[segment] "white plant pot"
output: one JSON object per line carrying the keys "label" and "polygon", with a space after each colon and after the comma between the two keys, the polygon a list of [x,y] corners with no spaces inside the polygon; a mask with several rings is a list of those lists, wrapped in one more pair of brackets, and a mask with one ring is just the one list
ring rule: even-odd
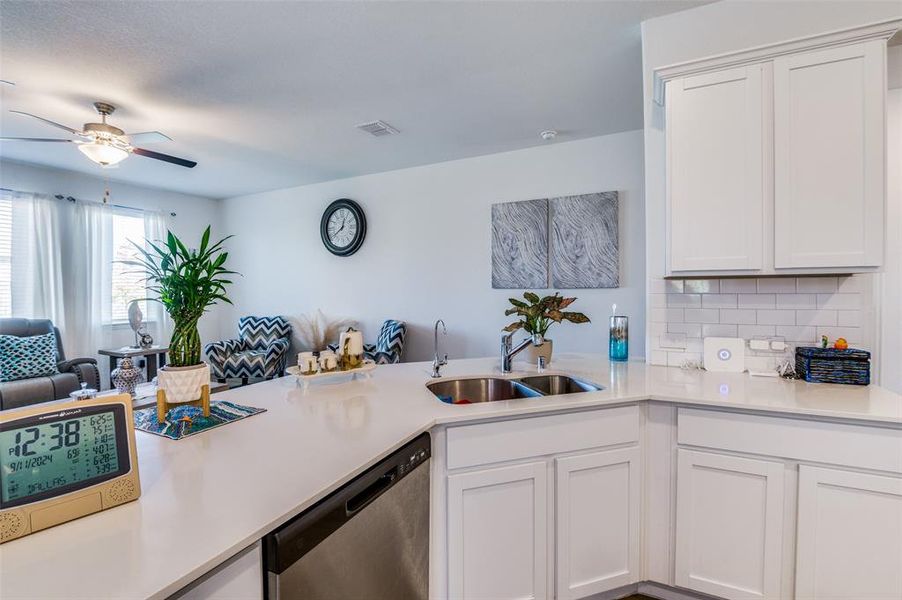
{"label": "white plant pot", "polygon": [[157,380],[158,389],[164,390],[166,394],[166,401],[171,404],[190,402],[200,399],[202,385],[210,385],[210,373],[209,366],[205,363],[197,365],[182,367],[164,366],[158,371]]}
{"label": "white plant pot", "polygon": [[550,365],[553,351],[553,341],[546,338],[541,346],[535,346],[531,345],[527,347],[527,351],[526,355],[527,359],[533,366],[537,365],[539,355],[540,356],[544,356],[546,365]]}

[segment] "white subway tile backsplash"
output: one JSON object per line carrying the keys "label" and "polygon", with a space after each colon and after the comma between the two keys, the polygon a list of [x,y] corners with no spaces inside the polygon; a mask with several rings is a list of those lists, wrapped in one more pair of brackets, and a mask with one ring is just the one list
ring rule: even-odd
{"label": "white subway tile backsplash", "polygon": [[681,280],[665,280],[666,292],[669,293],[684,293],[684,282]]}
{"label": "white subway tile backsplash", "polygon": [[776,307],[788,309],[812,309],[817,308],[817,298],[816,294],[778,294],[776,297]]}
{"label": "white subway tile backsplash", "polygon": [[794,325],[796,322],[796,313],[792,310],[776,310],[762,309],[757,311],[757,323],[765,325]]}
{"label": "white subway tile backsplash", "polygon": [[713,324],[706,324],[702,325],[702,337],[738,337],[737,328],[737,324],[728,324],[717,323]]}
{"label": "white subway tile backsplash", "polygon": [[651,337],[657,337],[667,332],[668,330],[668,324],[665,322],[649,322],[646,327],[647,333]]}
{"label": "white subway tile backsplash", "polygon": [[655,278],[648,278],[648,293],[653,294],[662,294],[667,292],[665,280]]}
{"label": "white subway tile backsplash", "polygon": [[702,326],[703,325],[695,323],[666,323],[667,332],[676,333],[682,333],[691,338],[701,338]]}
{"label": "white subway tile backsplash", "polygon": [[649,312],[650,321],[655,322],[662,322],[666,323],[675,322],[683,322],[683,308],[651,308]]}
{"label": "white subway tile backsplash", "polygon": [[755,279],[720,279],[720,291],[723,293],[757,293],[757,283]]}
{"label": "white subway tile backsplash", "polygon": [[799,342],[805,344],[809,344],[814,343],[817,338],[817,334],[816,327],[810,326],[778,326],[776,328],[776,335],[782,337],[788,342]]}
{"label": "white subway tile backsplash", "polygon": [[656,293],[652,293],[648,295],[648,304],[649,308],[665,308],[667,305],[667,299],[665,294]]}
{"label": "white subway tile backsplash", "polygon": [[817,338],[819,339],[825,334],[828,339],[828,344],[832,347],[833,343],[840,337],[844,337],[851,346],[858,346],[862,345],[862,329],[855,327],[823,326],[825,327],[817,327]]}
{"label": "white subway tile backsplash", "polygon": [[837,314],[835,310],[816,309],[818,310],[796,310],[796,325],[821,326],[835,326],[837,321]]}
{"label": "white subway tile backsplash", "polygon": [[739,324],[756,324],[756,311],[752,309],[720,309],[720,323]]}
{"label": "white subway tile backsplash", "polygon": [[667,306],[672,307],[697,308],[701,307],[701,296],[698,294],[693,294],[685,293],[683,294],[667,294]]}
{"label": "white subway tile backsplash", "polygon": [[817,302],[818,308],[839,309],[856,309],[861,307],[861,294],[857,293],[835,293],[833,294],[817,294]]}
{"label": "white subway tile backsplash", "polygon": [[836,291],[837,285],[837,277],[799,277],[797,280],[797,291],[801,293],[832,293]]}
{"label": "white subway tile backsplash", "polygon": [[666,365],[668,352],[661,350],[651,350],[650,354],[649,359],[650,364],[657,365]]}
{"label": "white subway tile backsplash", "polygon": [[841,276],[837,278],[837,291],[841,293],[864,292],[868,292],[872,285],[872,280],[869,276],[863,275],[851,275],[849,276]]}
{"label": "white subway tile backsplash", "polygon": [[738,299],[738,304],[739,308],[751,308],[760,309],[775,308],[775,294],[739,294]]}
{"label": "white subway tile backsplash", "polygon": [[837,326],[844,326],[859,327],[862,325],[861,320],[861,311],[855,310],[837,310]]}
{"label": "white subway tile backsplash", "polygon": [[684,280],[684,293],[690,293],[707,294],[718,293],[720,290],[720,284],[718,279],[695,279],[693,280]]}
{"label": "white subway tile backsplash", "polygon": [[757,280],[757,291],[760,293],[776,293],[783,294],[796,292],[796,278],[789,278],[782,277],[778,278],[762,278]]}
{"label": "white subway tile backsplash", "polygon": [[707,309],[687,308],[684,312],[684,320],[688,323],[719,323],[720,317],[718,309]]}
{"label": "white subway tile backsplash", "polygon": [[701,296],[703,308],[737,308],[737,294],[704,294]]}
{"label": "white subway tile backsplash", "polygon": [[738,337],[745,339],[750,339],[754,337],[772,337],[776,335],[776,327],[773,325],[738,325]]}
{"label": "white subway tile backsplash", "polygon": [[[822,333],[833,341],[838,337],[844,337],[856,347],[868,349],[870,331],[873,327],[873,277],[867,274],[850,276],[699,279],[669,280],[650,278],[648,284],[648,313],[649,359],[652,364],[668,364],[679,367],[685,360],[701,360],[703,337],[783,338],[789,345],[818,345]],[[759,353],[765,359],[773,353]]]}
{"label": "white subway tile backsplash", "polygon": [[664,349],[676,349],[685,350],[687,347],[687,338],[685,334],[679,333],[668,333],[661,336],[660,341],[660,347]]}

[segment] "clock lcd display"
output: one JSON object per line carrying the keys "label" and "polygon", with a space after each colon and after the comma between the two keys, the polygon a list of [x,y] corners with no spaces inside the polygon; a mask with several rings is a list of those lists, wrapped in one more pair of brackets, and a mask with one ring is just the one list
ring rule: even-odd
{"label": "clock lcd display", "polygon": [[8,422],[0,433],[0,496],[3,506],[13,506],[50,497],[85,487],[94,483],[110,479],[128,470],[127,448],[121,446],[123,418],[108,406],[98,410],[87,409],[62,412],[54,416],[23,420],[11,428]]}

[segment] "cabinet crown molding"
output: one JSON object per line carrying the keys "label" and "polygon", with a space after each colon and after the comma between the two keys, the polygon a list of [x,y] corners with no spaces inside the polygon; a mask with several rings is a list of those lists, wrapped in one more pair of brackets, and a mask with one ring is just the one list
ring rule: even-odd
{"label": "cabinet crown molding", "polygon": [[892,19],[846,29],[838,30],[720,54],[660,67],[654,69],[654,102],[662,107],[664,103],[664,82],[675,78],[768,61],[780,56],[877,39],[887,40],[902,28],[902,19]]}

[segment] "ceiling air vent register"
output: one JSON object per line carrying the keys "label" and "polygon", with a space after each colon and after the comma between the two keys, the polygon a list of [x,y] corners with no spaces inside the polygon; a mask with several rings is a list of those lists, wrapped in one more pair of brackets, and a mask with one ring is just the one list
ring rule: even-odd
{"label": "ceiling air vent register", "polygon": [[398,134],[400,130],[398,130],[382,120],[378,120],[357,125],[357,128],[374,136],[383,136],[387,135]]}

